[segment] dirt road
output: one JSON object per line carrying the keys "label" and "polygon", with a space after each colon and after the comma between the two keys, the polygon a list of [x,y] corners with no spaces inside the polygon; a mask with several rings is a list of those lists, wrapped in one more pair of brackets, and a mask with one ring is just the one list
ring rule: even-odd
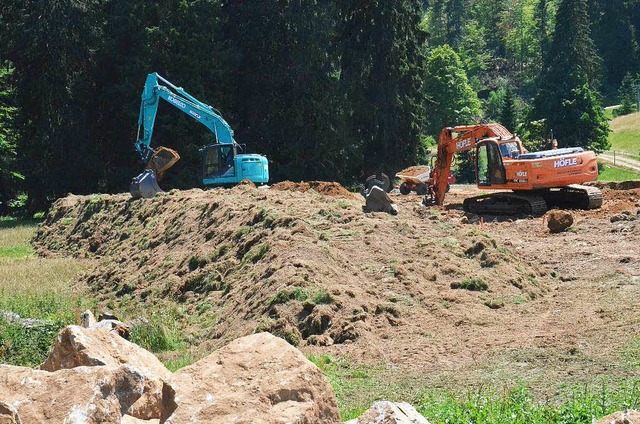
{"label": "dirt road", "polygon": [[598,155],[598,159],[615,165],[631,169],[635,171],[640,172],[640,162],[632,157],[622,156],[618,154],[614,157],[614,155],[609,153],[602,153]]}

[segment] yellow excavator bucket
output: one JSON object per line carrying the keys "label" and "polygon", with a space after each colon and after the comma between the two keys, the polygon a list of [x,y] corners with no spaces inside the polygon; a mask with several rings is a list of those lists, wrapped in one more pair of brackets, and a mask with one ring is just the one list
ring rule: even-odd
{"label": "yellow excavator bucket", "polygon": [[172,167],[180,158],[179,154],[174,150],[166,147],[160,146],[154,150],[154,152],[149,162],[146,167],[146,169],[150,169],[154,171],[158,180],[162,180],[163,175],[165,171]]}

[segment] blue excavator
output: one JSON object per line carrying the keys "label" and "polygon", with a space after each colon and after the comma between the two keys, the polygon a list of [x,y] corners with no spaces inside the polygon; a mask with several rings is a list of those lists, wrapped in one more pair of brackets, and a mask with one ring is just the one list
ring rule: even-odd
{"label": "blue excavator", "polygon": [[164,173],[179,160],[180,156],[176,151],[165,147],[152,148],[152,138],[155,121],[160,101],[162,99],[206,127],[214,134],[216,142],[205,146],[200,149],[202,160],[202,183],[206,186],[232,186],[244,180],[249,180],[257,184],[267,183],[269,179],[268,160],[262,155],[237,153],[242,147],[233,139],[233,130],[216,109],[198,100],[183,89],[176,86],[156,73],[151,73],[147,76],[143,91],[138,122],[138,133],[134,148],[140,156],[141,162],[146,165],[146,170],[132,180],[130,191],[133,198],[150,198],[162,191],[157,183]]}

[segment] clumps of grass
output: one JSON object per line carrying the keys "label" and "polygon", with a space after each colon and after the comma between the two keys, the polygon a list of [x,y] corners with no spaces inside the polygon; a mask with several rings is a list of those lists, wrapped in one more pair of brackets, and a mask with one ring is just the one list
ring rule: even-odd
{"label": "clumps of grass", "polygon": [[250,233],[251,231],[251,227],[247,226],[243,226],[235,232],[232,238],[236,242],[243,238],[245,235]]}
{"label": "clumps of grass", "polygon": [[194,255],[189,259],[188,263],[188,267],[190,271],[194,271],[195,270],[203,267],[207,265],[209,261],[205,258]]}
{"label": "clumps of grass", "polygon": [[491,309],[499,309],[503,307],[504,307],[504,301],[497,299],[488,299],[484,301],[484,305],[490,308]]}
{"label": "clumps of grass", "polygon": [[460,282],[451,283],[451,289],[463,289],[471,291],[484,291],[488,290],[488,285],[482,278],[472,277],[474,278],[465,279]]}
{"label": "clumps of grass", "polygon": [[376,314],[387,313],[397,318],[400,317],[400,312],[397,305],[393,303],[383,303],[378,305],[377,304],[375,312]]}
{"label": "clumps of grass", "polygon": [[448,236],[450,237],[446,237],[440,241],[440,243],[443,247],[448,248],[456,248],[459,244],[458,240],[456,238],[452,237]]}
{"label": "clumps of grass", "polygon": [[350,207],[351,206],[350,202],[344,199],[342,199],[338,201],[338,206],[343,209],[346,209]]}
{"label": "clumps of grass", "polygon": [[184,351],[180,351],[177,355],[173,355],[170,357],[162,361],[165,366],[169,371],[173,372],[192,364],[197,360],[189,350]]}
{"label": "clumps of grass", "polygon": [[215,252],[214,253],[211,258],[212,263],[213,262],[223,257],[227,254],[230,249],[229,245],[223,243],[223,244],[219,245]]}
{"label": "clumps of grass", "polygon": [[145,349],[155,353],[164,352],[178,349],[181,345],[177,330],[169,328],[166,324],[154,319],[146,323],[136,325],[132,330],[130,334],[130,341],[137,344]]}
{"label": "clumps of grass", "polygon": [[248,262],[255,263],[264,257],[269,250],[268,244],[264,243],[259,245],[252,248],[244,255],[243,260],[244,262]]}
{"label": "clumps of grass", "polygon": [[216,274],[208,273],[197,273],[197,274],[190,276],[180,288],[180,292],[184,294],[190,291],[197,293],[207,293],[213,291],[222,291],[224,296],[231,290],[231,285],[227,282],[221,279],[221,277]]}
{"label": "clumps of grass", "polygon": [[330,304],[334,303],[335,300],[329,292],[324,289],[320,289],[315,292],[311,298],[311,301],[316,304]]}
{"label": "clumps of grass", "polygon": [[271,305],[280,304],[286,304],[293,300],[303,302],[309,300],[315,304],[331,304],[335,302],[335,300],[331,294],[324,288],[307,288],[295,287],[293,288],[280,291],[273,297],[270,303]]}

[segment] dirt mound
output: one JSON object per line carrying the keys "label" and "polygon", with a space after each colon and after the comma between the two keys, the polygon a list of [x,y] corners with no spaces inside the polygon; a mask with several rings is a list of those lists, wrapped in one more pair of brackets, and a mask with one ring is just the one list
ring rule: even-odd
{"label": "dirt mound", "polygon": [[428,166],[424,165],[421,165],[417,166],[412,166],[402,170],[396,173],[400,175],[416,177],[420,175],[430,171],[432,169]]}
{"label": "dirt mound", "polygon": [[336,182],[325,182],[321,181],[299,182],[299,183],[288,181],[277,183],[271,186],[271,189],[281,191],[286,191],[305,192],[312,190],[324,195],[339,197],[343,197],[360,200],[362,198],[349,191],[340,184]]}
{"label": "dirt mound", "polygon": [[602,189],[606,188],[614,190],[631,190],[640,188],[640,180],[631,180],[633,181],[613,182],[593,182],[586,184],[589,185],[595,186]]}
{"label": "dirt mound", "polygon": [[[268,330],[303,348],[337,354],[350,353],[372,363],[382,358],[432,363],[443,350],[457,361],[470,361],[475,351],[485,352],[484,334],[498,341],[511,336],[493,329],[511,321],[519,312],[513,298],[534,302],[546,293],[550,279],[546,271],[528,263],[475,226],[461,223],[462,212],[429,210],[407,202],[398,216],[363,215],[360,201],[318,195],[312,191],[256,190],[246,185],[228,189],[173,191],[151,199],[134,200],[128,195],[70,196],[55,202],[33,243],[42,255],[68,255],[97,258],[98,267],[83,278],[100,302],[124,314],[135,305],[172,312],[185,329],[184,337],[206,351],[255,331]],[[338,184],[311,184],[307,186],[340,190]],[[415,335],[427,332],[434,336],[416,342]],[[478,337],[462,342],[471,331]]]}

